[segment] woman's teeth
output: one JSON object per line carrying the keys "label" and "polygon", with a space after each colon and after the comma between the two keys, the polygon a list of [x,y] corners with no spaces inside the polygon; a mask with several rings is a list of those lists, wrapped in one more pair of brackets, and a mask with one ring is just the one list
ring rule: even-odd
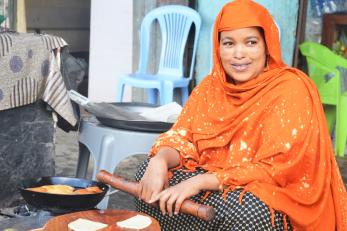
{"label": "woman's teeth", "polygon": [[240,71],[245,70],[248,66],[248,64],[234,64],[231,66],[235,69]]}

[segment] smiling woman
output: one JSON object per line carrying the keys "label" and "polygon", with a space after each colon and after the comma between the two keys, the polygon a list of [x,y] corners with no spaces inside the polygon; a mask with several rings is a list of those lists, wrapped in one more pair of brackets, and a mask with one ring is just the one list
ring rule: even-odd
{"label": "smiling woman", "polygon": [[[137,206],[139,210],[157,218],[163,230],[247,230],[251,231],[270,230],[291,230],[340,231],[347,230],[347,195],[336,162],[318,92],[313,82],[302,72],[283,63],[281,53],[278,28],[268,11],[260,5],[250,0],[234,0],[223,7],[215,20],[213,36],[213,70],[192,92],[177,121],[170,130],[160,135],[150,151],[150,158],[142,164],[136,176],[140,186],[138,194],[141,200],[137,200]],[[177,215],[183,200],[188,199],[214,207],[216,211],[215,219],[208,223],[184,214]],[[147,203],[159,202],[159,209],[150,207]]]}
{"label": "smiling woman", "polygon": [[227,80],[228,82],[232,81],[236,84],[244,82],[256,77],[264,70],[266,63],[266,46],[263,35],[263,30],[258,27],[250,27],[248,28],[243,28],[230,31],[222,31],[220,34],[220,44],[219,48],[220,52],[220,57],[223,68],[228,78]]}

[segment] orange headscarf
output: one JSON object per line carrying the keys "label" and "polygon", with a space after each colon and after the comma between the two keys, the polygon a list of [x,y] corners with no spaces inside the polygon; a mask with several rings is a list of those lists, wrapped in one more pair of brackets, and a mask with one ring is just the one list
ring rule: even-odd
{"label": "orange headscarf", "polygon": [[[152,148],[150,155],[154,155],[161,146],[170,146],[178,150],[181,156],[181,165],[192,170],[199,166],[217,175],[224,190],[229,191],[241,186],[246,191],[250,191],[266,203],[269,207],[287,214],[296,230],[335,231],[347,231],[347,195],[338,169],[318,92],[312,81],[303,73],[296,69],[286,66],[282,61],[277,27],[267,10],[260,5],[249,0],[236,0],[225,5],[217,17],[214,28],[214,67],[211,74],[204,79],[193,91],[178,120],[170,130],[160,136]],[[236,85],[227,82],[225,73],[220,63],[218,33],[224,30],[229,30],[257,26],[263,28],[270,57],[268,67],[257,77],[247,82]]]}

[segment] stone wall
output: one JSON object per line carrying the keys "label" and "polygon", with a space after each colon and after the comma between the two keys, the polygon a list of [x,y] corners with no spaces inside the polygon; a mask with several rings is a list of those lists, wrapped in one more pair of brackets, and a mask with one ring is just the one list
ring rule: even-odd
{"label": "stone wall", "polygon": [[52,117],[51,112],[46,110],[46,104],[40,101],[33,104],[28,105],[3,111],[0,111],[0,189],[0,207],[7,207],[16,204],[21,198],[18,187],[23,179],[54,175],[55,171],[54,152],[54,123]]}

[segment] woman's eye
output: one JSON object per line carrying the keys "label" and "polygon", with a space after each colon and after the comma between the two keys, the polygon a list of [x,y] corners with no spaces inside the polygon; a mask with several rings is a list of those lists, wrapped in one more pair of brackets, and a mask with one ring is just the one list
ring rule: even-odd
{"label": "woman's eye", "polygon": [[247,42],[247,44],[252,45],[256,45],[258,42],[255,40],[251,40]]}
{"label": "woman's eye", "polygon": [[233,44],[233,43],[229,41],[227,41],[223,42],[223,45],[226,46],[232,46]]}

